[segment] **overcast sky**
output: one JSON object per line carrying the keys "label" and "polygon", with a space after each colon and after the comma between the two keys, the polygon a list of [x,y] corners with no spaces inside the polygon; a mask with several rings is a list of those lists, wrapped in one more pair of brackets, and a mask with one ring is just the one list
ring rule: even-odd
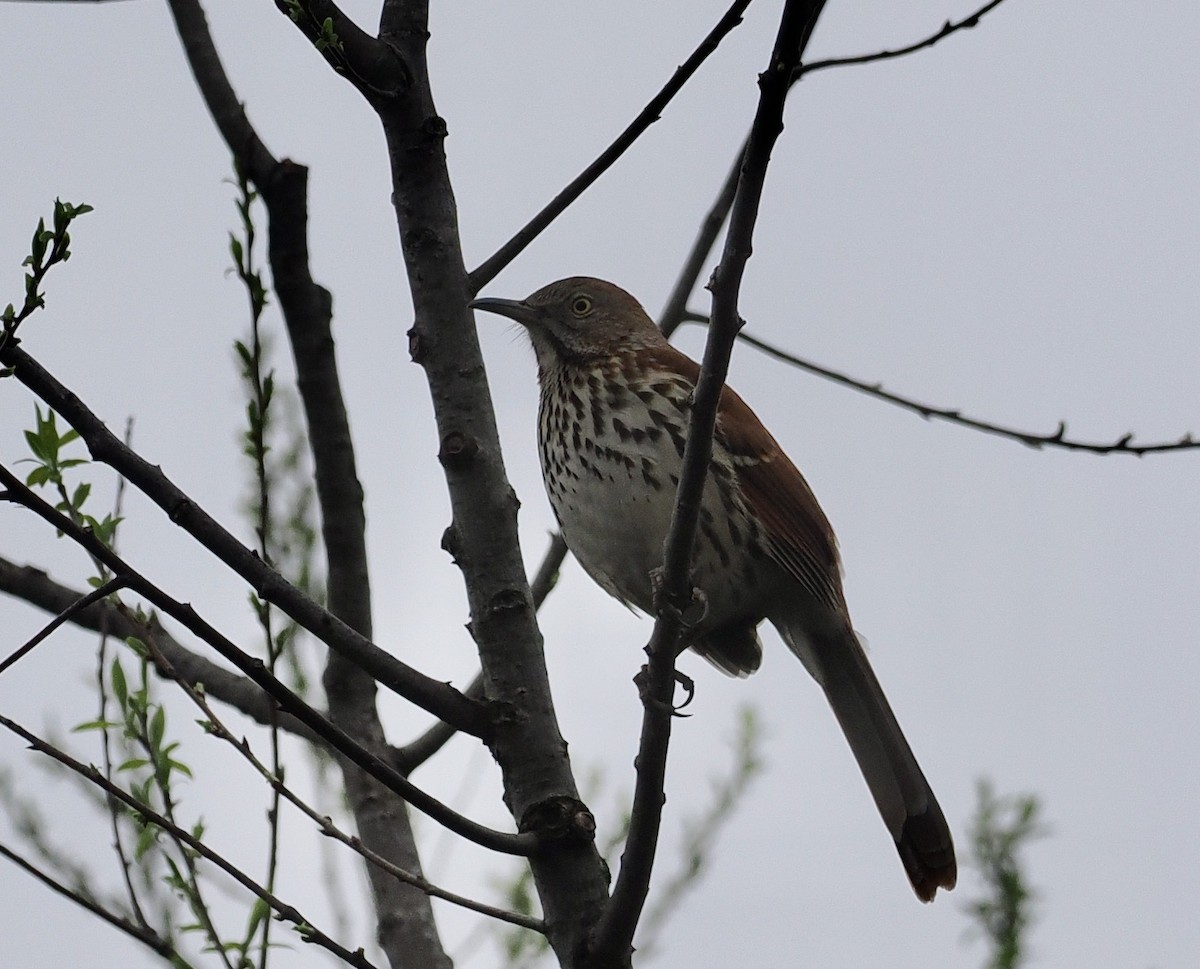
{"label": "overcast sky", "polygon": [[[1006,425],[1094,440],[1169,440],[1200,429],[1200,143],[1196,107],[1200,9],[1185,2],[1061,4],[1009,0],[979,26],[902,61],[812,74],[794,91],[769,177],[741,304],[750,332],[888,388]],[[805,472],[841,537],[849,604],[886,690],[963,846],[978,778],[1041,798],[1050,834],[1028,853],[1039,902],[1030,966],[1059,968],[1192,966],[1200,949],[1200,766],[1196,714],[1200,701],[1200,512],[1197,452],[1135,458],[1043,451],[916,417],[738,348],[729,377]],[[48,307],[22,330],[26,348],[117,429],[134,414],[136,446],[222,521],[235,526],[245,482],[235,443],[242,415],[231,343],[247,329],[244,292],[228,274],[227,232],[236,225],[227,155],[193,86],[163,3],[6,4],[0,9],[5,178],[0,194],[0,304],[18,300],[29,232],[57,197],[96,206],[74,231],[74,258],[50,277]],[[222,2],[208,10],[231,79],[272,151],[311,165],[312,271],[334,294],[336,338],[367,498],[378,642],[431,674],[463,684],[475,669],[460,576],[438,545],[449,515],[423,374],[406,355],[411,309],[399,256],[382,138],[372,113],[268,2]],[[766,769],[718,845],[704,882],[684,903],[653,966],[976,966],[983,957],[962,911],[979,886],[969,870],[953,894],[919,905],[822,696],[770,630],[759,675],[731,682],[691,657],[681,665],[698,679],[693,718],[675,723],[663,871],[671,869],[682,819],[699,810],[743,702],[760,711]],[[469,264],[478,264],[620,131],[721,15],[726,0],[623,0],[601,4],[434,2],[430,56]],[[751,116],[781,4],[758,0],[741,26],[630,154],[485,291],[520,298],[547,281],[578,272],[614,279],[657,312]],[[640,711],[632,680],[652,624],[608,599],[570,562],[542,617],[561,724],[580,773],[603,769],[607,789],[593,800],[603,830],[612,830],[631,782]],[[0,926],[7,962],[24,967],[154,965],[150,955],[3,863]],[[502,320],[478,321],[530,568],[537,566],[552,524],[534,452],[536,373],[528,343]],[[231,635],[253,636],[243,588],[134,495],[120,541],[128,558]],[[264,797],[241,762],[191,730],[192,711],[177,705],[171,718],[198,773],[184,807],[207,818],[214,842],[260,874]],[[0,712],[59,733],[92,716],[90,640],[65,632],[0,678]],[[856,53],[912,42],[974,7],[962,0],[831,2],[810,47],[813,58]],[[54,836],[111,878],[106,835],[71,784],[51,783],[17,741],[4,737],[0,760],[20,789],[44,803]],[[488,823],[506,824],[494,769],[476,744],[460,739],[419,780]],[[0,508],[0,554],[82,584],[88,563],[17,509]],[[485,893],[503,867],[426,825],[430,876],[452,889]],[[324,926],[315,838],[291,820],[282,893]],[[20,459],[34,403],[13,380],[0,382],[0,459]],[[446,942],[463,966],[494,965],[491,949],[463,947],[476,917],[438,908]],[[1,654],[30,635],[44,618],[28,606],[0,600]],[[425,719],[390,699],[384,712],[393,741],[403,742]],[[704,334],[691,328],[677,342],[698,356]],[[368,27],[376,4],[345,4]],[[344,943],[371,944],[359,919]],[[325,964],[303,948],[286,965]],[[352,876],[345,904],[363,906]],[[98,506],[112,493],[96,471]]]}

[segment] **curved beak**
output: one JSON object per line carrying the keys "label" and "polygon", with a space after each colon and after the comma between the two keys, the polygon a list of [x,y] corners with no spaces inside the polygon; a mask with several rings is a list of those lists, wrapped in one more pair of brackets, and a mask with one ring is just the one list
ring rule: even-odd
{"label": "curved beak", "polygon": [[523,301],[493,298],[480,298],[472,301],[468,304],[470,308],[492,313],[506,317],[526,326],[534,325],[539,322],[540,313],[536,308]]}

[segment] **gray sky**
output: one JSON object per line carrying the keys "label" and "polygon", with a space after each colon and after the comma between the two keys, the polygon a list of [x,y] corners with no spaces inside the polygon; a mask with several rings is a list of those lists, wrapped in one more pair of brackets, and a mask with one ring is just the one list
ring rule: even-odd
{"label": "gray sky", "polygon": [[[1199,429],[1200,147],[1195,108],[1200,13],[1192,3],[1060,5],[1010,0],[978,27],[906,60],[812,75],[794,92],[773,163],[741,305],[750,331],[823,363],[965,413],[1044,433],[1064,418],[1078,438],[1168,440]],[[1043,452],[919,418],[798,373],[739,347],[730,377],[807,475],[841,537],[849,603],[881,679],[962,845],[979,777],[1042,797],[1051,834],[1029,853],[1029,872],[1041,896],[1031,966],[1190,966],[1200,950],[1197,707],[1200,702],[1200,528],[1195,453],[1138,458]],[[193,87],[163,4],[5,4],[0,52],[7,151],[0,231],[0,302],[17,301],[29,233],[57,196],[97,207],[75,231],[75,257],[48,281],[49,306],[23,330],[27,348],[117,429],[133,413],[137,446],[225,523],[236,523],[243,478],[234,441],[242,417],[230,344],[248,326],[242,290],[226,273],[234,212],[226,154]],[[423,375],[406,357],[411,312],[398,253],[382,139],[372,114],[268,3],[222,3],[208,10],[230,76],[272,151],[311,165],[313,274],[334,292],[338,346],[367,495],[378,642],[434,675],[463,683],[474,667],[459,574],[437,544],[449,517]],[[762,673],[737,683],[688,658],[699,688],[692,718],[675,725],[663,870],[670,869],[681,819],[699,809],[742,702],[760,709],[768,769],[719,843],[704,884],[683,904],[656,965],[788,965],[973,966],[982,956],[964,940],[974,875],[929,908],[917,904],[823,698],[767,629]],[[479,263],[622,128],[718,18],[724,0],[435,5],[430,55],[469,263]],[[580,272],[618,280],[656,314],[751,115],[780,5],[763,0],[627,158],[486,290],[517,297],[554,278]],[[601,767],[609,789],[592,806],[610,827],[630,786],[640,711],[631,681],[651,625],[610,600],[569,563],[542,621],[563,730],[581,773]],[[0,934],[14,966],[153,965],[133,944],[3,865]],[[552,526],[534,451],[535,373],[530,349],[503,321],[479,320],[530,567]],[[125,555],[231,635],[253,635],[242,587],[134,496],[120,541]],[[260,872],[263,795],[239,762],[190,729],[192,712],[180,705],[172,717],[199,775],[186,806],[204,814],[217,844]],[[0,679],[0,712],[62,731],[94,715],[89,640],[64,633]],[[917,40],[973,3],[830,3],[810,49],[815,57],[865,52]],[[56,834],[104,871],[106,837],[68,785],[50,784],[17,742],[0,738],[0,758],[22,790],[45,799]],[[486,822],[504,824],[494,769],[474,744],[459,740],[419,780]],[[0,508],[0,553],[82,583],[87,562],[16,510]],[[452,889],[485,891],[495,867],[479,850],[437,838],[429,874]],[[323,923],[314,839],[294,821],[282,892]],[[33,404],[14,381],[0,382],[0,456],[19,459]],[[459,948],[476,919],[439,908],[444,935],[464,966],[492,964],[490,950]],[[39,626],[39,613],[6,600],[0,606],[5,652]],[[397,742],[422,726],[422,717],[389,700],[385,715]],[[695,356],[704,335],[691,329],[678,342]],[[287,964],[317,965],[321,957],[303,948]],[[374,4],[345,5],[369,26]]]}

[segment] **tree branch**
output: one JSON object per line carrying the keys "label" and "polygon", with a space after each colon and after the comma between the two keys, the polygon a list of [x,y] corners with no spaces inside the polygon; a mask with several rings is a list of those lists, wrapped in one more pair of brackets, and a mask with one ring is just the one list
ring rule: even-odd
{"label": "tree branch", "polygon": [[[372,634],[371,586],[366,549],[364,502],[332,335],[331,294],[311,276],[308,242],[308,168],[290,161],[278,162],[255,133],[220,64],[198,0],[171,0],[172,10],[199,89],[236,163],[257,187],[268,214],[268,253],[274,290],[278,297],[292,351],[312,456],[325,552],[329,611],[368,639]],[[428,898],[367,869],[378,917],[379,939],[393,966],[415,959],[433,966],[446,962]],[[420,870],[419,856],[405,805],[341,760],[348,800],[362,841],[399,868]],[[331,719],[384,760],[393,758],[377,710],[375,681],[352,661],[331,650],[323,679]],[[376,40],[362,36],[332,7],[330,24],[341,48],[325,46],[324,54],[337,67],[343,57],[360,89],[373,91],[407,83],[396,72],[403,66]]]}
{"label": "tree branch", "polygon": [[[403,747],[395,749],[392,760],[397,769],[406,775],[417,768],[440,750],[458,731],[452,726],[442,721],[438,721],[421,735]],[[551,543],[531,584],[531,592],[535,610],[539,609],[557,581],[559,571],[568,551],[560,533],[553,533]],[[482,674],[477,674],[463,693],[470,699],[479,699],[483,697],[483,683]]]}
{"label": "tree branch", "polygon": [[37,633],[0,663],[0,675],[43,641],[55,630],[65,623],[74,619],[78,614],[92,605],[99,602],[114,592],[126,586],[127,582],[123,577],[117,577],[108,581],[90,593],[81,595],[60,611],[51,622],[47,624]]}
{"label": "tree branch", "polygon": [[269,672],[261,661],[245,653],[200,617],[193,608],[171,598],[93,536],[39,498],[4,466],[0,464],[0,482],[7,490],[4,497],[33,511],[126,581],[128,588],[183,625],[229,660],[279,702],[282,709],[306,724],[338,751],[409,803],[450,830],[484,847],[509,854],[528,855],[539,848],[537,837],[531,834],[508,834],[490,829],[464,817],[419,789],[383,760],[317,712]]}
{"label": "tree branch", "polygon": [[548,940],[565,963],[573,959],[586,926],[606,895],[606,874],[594,844],[594,820],[580,801],[552,704],[542,647],[516,531],[516,498],[505,476],[489,391],[468,299],[470,295],[444,147],[446,124],[436,111],[427,69],[428,7],[426,0],[386,1],[382,7],[380,40],[403,62],[411,85],[396,98],[370,100],[380,117],[388,149],[397,227],[416,319],[409,333],[411,357],[424,368],[431,395],[453,520],[442,541],[463,573],[470,609],[471,631],[479,650],[492,729],[487,740],[503,774],[506,803],[522,832],[538,832],[546,847],[529,859],[543,904]]}
{"label": "tree branch", "polygon": [[904,47],[892,50],[885,50],[863,55],[827,59],[799,65],[795,73],[795,79],[812,72],[834,67],[865,64],[902,57],[934,46],[945,38],[961,30],[974,28],[982,18],[1000,4],[1004,0],[992,0],[958,22],[947,21],[938,31],[917,42]]}
{"label": "tree branch", "polygon": [[136,924],[130,920],[111,911],[90,897],[63,884],[0,842],[0,854],[8,859],[57,893],[74,902],[96,916],[125,933],[174,965],[189,966],[180,953],[164,938],[147,926]]}
{"label": "tree branch", "polygon": [[95,767],[83,764],[53,745],[43,740],[11,719],[0,714],[0,725],[22,738],[35,750],[48,756],[126,805],[147,822],[156,826],[220,869],[269,906],[282,920],[292,923],[303,940],[320,946],[332,952],[348,964],[363,969],[376,969],[364,956],[361,948],[352,952],[320,931],[293,906],[284,902],[261,886],[230,862],[194,836],[105,778]]}
{"label": "tree branch", "polygon": [[[71,616],[70,621],[80,628],[100,633],[107,633],[120,639],[153,637],[157,649],[171,665],[178,680],[192,686],[203,685],[206,693],[265,726],[270,726],[272,715],[277,718],[279,727],[312,743],[327,746],[324,740],[294,717],[279,711],[269,695],[249,679],[214,663],[184,646],[162,627],[153,615],[143,627],[125,610],[110,602],[95,602]],[[82,593],[54,581],[43,571],[32,566],[21,566],[0,556],[0,591],[51,613],[61,613],[82,597]]]}
{"label": "tree branch", "polygon": [[760,99],[748,140],[730,216],[730,226],[713,283],[713,319],[692,404],[680,482],[677,489],[656,602],[658,616],[647,650],[649,659],[640,684],[644,710],[629,834],[612,896],[593,936],[592,955],[600,966],[628,960],[634,934],[648,891],[661,819],[667,751],[669,745],[676,655],[683,628],[683,615],[693,601],[690,566],[702,495],[710,466],[716,414],[740,320],[736,307],[744,267],[751,253],[751,241],[772,147],[783,127],[783,112],[793,73],[802,56],[825,0],[786,0],[769,66],[759,78]]}
{"label": "tree branch", "polygon": [[404,884],[415,888],[427,895],[439,898],[464,908],[535,931],[543,931],[542,922],[538,919],[485,904],[434,885],[418,873],[401,868],[366,846],[360,838],[350,836],[337,827],[328,816],[323,815],[293,792],[283,781],[277,772],[270,769],[255,755],[247,739],[238,740],[219,718],[208,703],[204,695],[185,685],[183,690],[207,718],[202,725],[211,734],[226,742],[238,752],[278,795],[285,799],[318,826],[322,835],[337,840],[355,852],[372,865]]}
{"label": "tree branch", "polygon": [[[829,369],[781,349],[770,343],[741,331],[738,339],[780,361],[915,413],[926,419],[938,419],[1018,442],[1033,448],[1053,447],[1096,454],[1127,454],[1141,457],[1147,454],[1200,449],[1200,444],[1189,431],[1176,441],[1135,444],[1133,431],[1110,442],[1087,442],[1067,437],[1067,423],[1061,420],[1053,433],[1041,434],[1025,431],[966,416],[958,410],[935,407],[888,391],[879,383],[866,383],[841,372]],[[709,319],[701,314],[687,313],[686,320],[707,325]]]}
{"label": "tree branch", "polygon": [[8,346],[0,354],[0,362],[12,367],[16,377],[77,430],[95,459],[115,469],[164,510],[172,520],[250,584],[263,600],[276,605],[313,635],[372,674],[380,683],[429,711],[477,737],[484,733],[483,710],[447,684],[433,679],[392,657],[293,586],[212,518],[161,471],[122,443],[85,404],[19,347]]}
{"label": "tree branch", "polygon": [[691,55],[674,73],[670,79],[614,142],[607,148],[505,244],[469,275],[470,292],[473,296],[510,263],[571,204],[588,188],[598,180],[650,126],[659,119],[662,111],[719,45],[726,35],[739,25],[750,0],[734,0],[731,6]]}

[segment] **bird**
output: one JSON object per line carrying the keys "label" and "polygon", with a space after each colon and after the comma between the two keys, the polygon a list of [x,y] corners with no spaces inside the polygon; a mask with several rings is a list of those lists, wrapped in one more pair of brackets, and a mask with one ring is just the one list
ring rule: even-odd
{"label": "bird", "polygon": [[[957,871],[952,835],[942,811],[896,719],[852,625],[842,586],[840,558],[834,531],[804,477],[748,405],[726,385],[720,399],[692,562],[692,584],[700,591],[703,613],[685,632],[686,645],[728,675],[746,676],[759,669],[763,651],[756,627],[768,620],[824,691],[895,845],[915,894],[925,902],[955,885]],[[512,319],[526,329],[536,357],[539,383],[538,450],[547,494],[568,548],[595,583],[626,605],[653,614],[655,574],[661,568],[700,366],[670,343],[636,299],[612,282],[578,275],[548,284],[523,300],[479,298],[470,307]]]}

